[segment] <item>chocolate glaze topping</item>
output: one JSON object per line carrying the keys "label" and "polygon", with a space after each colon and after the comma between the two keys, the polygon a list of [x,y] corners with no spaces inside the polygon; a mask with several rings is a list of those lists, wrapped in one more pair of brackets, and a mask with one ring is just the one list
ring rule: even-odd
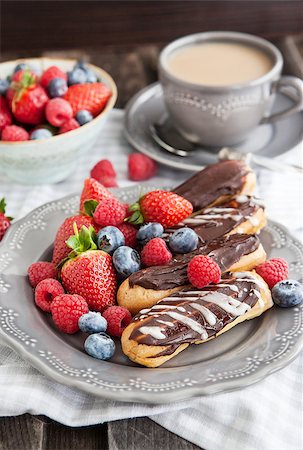
{"label": "chocolate glaze topping", "polygon": [[227,160],[209,166],[199,172],[179,186],[174,189],[174,192],[182,196],[192,203],[195,212],[209,205],[222,196],[230,196],[238,194],[241,190],[245,182],[245,176],[248,172],[248,168],[243,161],[231,160]]}
{"label": "chocolate glaze topping", "polygon": [[150,309],[143,310],[132,320],[136,324],[129,338],[142,344],[168,347],[156,356],[172,354],[180,344],[199,342],[217,334],[223,327],[248,311],[257,303],[258,299],[262,302],[260,291],[263,284],[249,272],[236,273],[224,275],[218,285],[209,285],[202,289],[186,288],[160,301]]}
{"label": "chocolate glaze topping", "polygon": [[187,226],[195,230],[202,242],[207,242],[222,236],[232,231],[242,223],[248,220],[254,225],[257,226],[258,224],[252,216],[263,206],[258,203],[258,201],[248,196],[238,196],[232,200],[213,207],[204,209],[202,212],[193,217],[189,217],[179,224],[171,228],[165,230],[164,238],[168,239],[170,234],[180,228]]}
{"label": "chocolate glaze topping", "polygon": [[129,278],[130,287],[137,285],[147,289],[162,290],[170,289],[188,284],[187,271],[187,266],[190,260],[196,255],[209,255],[219,266],[222,273],[226,271],[243,256],[254,252],[258,247],[260,243],[259,239],[256,235],[234,234],[227,237],[222,237],[203,244],[196,250],[187,254],[175,255],[169,264],[162,266],[156,266],[147,268],[134,273]]}

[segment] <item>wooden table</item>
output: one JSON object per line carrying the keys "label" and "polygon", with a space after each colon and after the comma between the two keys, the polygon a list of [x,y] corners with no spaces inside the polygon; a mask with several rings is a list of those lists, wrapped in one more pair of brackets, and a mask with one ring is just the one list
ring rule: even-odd
{"label": "wooden table", "polygon": [[[13,59],[22,56],[32,56],[37,55],[83,57],[110,72],[118,85],[119,96],[116,106],[123,107],[132,95],[145,86],[157,80],[157,59],[161,46],[170,40],[184,34],[211,29],[231,29],[259,34],[270,39],[282,48],[285,48],[285,34],[301,32],[303,20],[302,2],[294,1],[252,1],[238,2],[234,1],[206,2],[187,1],[147,2],[117,2],[25,1],[15,2],[3,0],[2,5],[2,50],[0,60]],[[9,417],[0,419],[0,450],[73,450],[78,449],[85,450],[102,449],[119,450],[151,450],[157,448],[161,450],[191,450],[200,448],[167,431],[147,418],[130,419],[90,427],[76,428],[65,427],[47,418],[27,414],[19,417]],[[60,25],[56,33],[52,32],[59,20]],[[291,64],[286,66],[285,73],[290,73]],[[36,33],[31,30],[30,19]],[[23,43],[20,50],[19,45],[21,38]]]}

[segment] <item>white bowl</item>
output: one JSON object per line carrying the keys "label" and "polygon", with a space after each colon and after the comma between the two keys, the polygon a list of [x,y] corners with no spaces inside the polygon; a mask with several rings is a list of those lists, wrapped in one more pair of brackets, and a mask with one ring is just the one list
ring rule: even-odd
{"label": "white bowl", "polygon": [[[75,169],[79,156],[91,149],[99,135],[101,129],[106,121],[109,112],[113,107],[117,98],[117,88],[115,83],[109,74],[103,70],[93,65],[89,64],[87,65],[95,72],[102,82],[108,86],[112,93],[112,95],[103,111],[90,122],[72,131],[45,139],[20,142],[10,142],[0,141],[0,170],[4,173],[11,179],[23,184],[42,184],[58,182],[66,178]],[[55,65],[65,71],[71,70],[77,60],[65,59],[35,58],[23,59],[5,62],[0,64],[0,78],[4,78],[12,73],[15,67],[18,63],[25,62],[29,64],[36,70],[42,73],[48,67]]]}

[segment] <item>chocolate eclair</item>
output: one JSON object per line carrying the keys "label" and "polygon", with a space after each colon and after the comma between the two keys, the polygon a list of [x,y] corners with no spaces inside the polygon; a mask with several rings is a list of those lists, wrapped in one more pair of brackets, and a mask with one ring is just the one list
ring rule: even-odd
{"label": "chocolate eclair", "polygon": [[187,218],[176,226],[166,229],[163,238],[168,241],[170,235],[177,230],[186,226],[192,228],[198,235],[202,242],[207,242],[225,235],[237,233],[254,234],[259,233],[266,224],[266,218],[263,205],[260,200],[250,196],[243,195],[235,197],[228,201],[216,206],[206,208],[197,214]]}
{"label": "chocolate eclair", "polygon": [[266,254],[257,235],[233,234],[229,236],[218,238],[206,243],[202,243],[198,249],[190,253],[179,255],[175,255],[168,265],[160,266],[155,266],[146,268],[134,273],[122,283],[118,291],[117,298],[118,304],[127,308],[133,315],[143,308],[150,307],[163,298],[181,289],[188,284],[187,269],[187,265],[192,258],[197,255],[208,255],[218,264],[222,273],[229,271],[251,270],[266,259]]}
{"label": "chocolate eclair", "polygon": [[256,185],[256,179],[255,175],[247,165],[243,161],[233,160],[226,160],[208,166],[174,189],[174,192],[185,198],[192,203],[194,211],[198,211],[207,207],[216,205],[228,200],[235,195],[253,195]]}
{"label": "chocolate eclair", "polygon": [[199,290],[193,287],[187,288],[168,296],[150,308],[141,310],[124,331],[121,340],[123,352],[133,361],[148,367],[157,367],[175,356],[191,344],[200,344],[216,337],[241,322],[258,316],[273,305],[270,290],[262,278],[254,272],[237,272],[224,275],[219,284],[207,286]]}

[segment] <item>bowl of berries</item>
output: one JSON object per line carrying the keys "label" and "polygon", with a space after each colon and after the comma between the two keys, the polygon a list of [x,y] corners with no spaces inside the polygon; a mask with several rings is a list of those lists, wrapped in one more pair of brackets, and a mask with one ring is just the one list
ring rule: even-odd
{"label": "bowl of berries", "polygon": [[110,75],[100,68],[83,62],[67,59],[31,58],[25,60],[11,61],[0,63],[0,170],[13,180],[25,184],[41,184],[58,182],[66,178],[75,168],[79,157],[93,146],[100,134],[109,112],[114,106],[117,96],[117,87]]}

